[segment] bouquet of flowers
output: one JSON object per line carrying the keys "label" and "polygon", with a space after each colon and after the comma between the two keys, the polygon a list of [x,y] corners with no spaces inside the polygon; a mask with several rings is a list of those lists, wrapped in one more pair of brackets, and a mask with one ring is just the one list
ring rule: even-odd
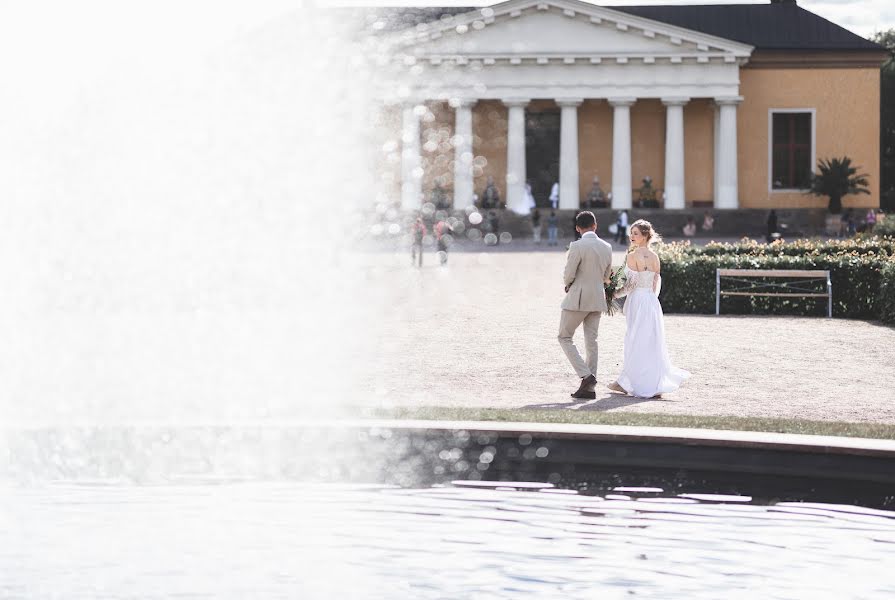
{"label": "bouquet of flowers", "polygon": [[624,271],[624,264],[610,275],[609,282],[604,285],[607,303],[607,309],[606,314],[612,316],[621,309],[621,304],[616,295],[623,287]]}

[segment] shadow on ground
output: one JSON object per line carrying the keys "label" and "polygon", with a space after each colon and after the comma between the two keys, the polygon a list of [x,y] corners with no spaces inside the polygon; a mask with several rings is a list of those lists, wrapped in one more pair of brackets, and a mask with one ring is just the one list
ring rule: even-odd
{"label": "shadow on ground", "polygon": [[645,402],[667,402],[667,400],[659,399],[649,399],[626,396],[618,394],[609,394],[604,397],[596,400],[580,399],[571,399],[567,402],[563,402],[536,404],[528,405],[522,408],[529,409],[568,409],[581,410],[602,411],[615,409],[633,405]]}

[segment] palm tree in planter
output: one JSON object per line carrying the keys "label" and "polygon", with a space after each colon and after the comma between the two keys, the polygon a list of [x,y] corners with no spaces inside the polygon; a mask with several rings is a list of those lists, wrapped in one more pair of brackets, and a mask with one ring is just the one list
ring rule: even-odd
{"label": "palm tree in planter", "polygon": [[842,210],[842,198],[847,195],[854,194],[869,194],[867,174],[856,174],[858,168],[851,165],[851,159],[845,156],[841,158],[821,159],[818,163],[819,174],[812,174],[811,181],[811,186],[807,193],[819,196],[829,197],[828,211],[834,215],[839,215]]}

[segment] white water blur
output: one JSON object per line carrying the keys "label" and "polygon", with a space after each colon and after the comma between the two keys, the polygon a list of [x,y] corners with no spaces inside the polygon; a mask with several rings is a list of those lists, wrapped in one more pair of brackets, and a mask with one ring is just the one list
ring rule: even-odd
{"label": "white water blur", "polygon": [[[339,20],[310,10],[288,12],[260,26],[208,47],[188,46],[173,61],[164,41],[172,33],[160,22],[177,22],[180,5],[159,4],[167,18],[156,16],[157,38],[149,48],[129,47],[125,35],[103,51],[138,57],[115,61],[72,86],[58,113],[34,119],[29,127],[7,127],[0,151],[0,417],[4,425],[84,422],[232,420],[302,414],[307,407],[334,405],[351,386],[351,358],[364,341],[357,324],[364,320],[343,258],[355,203],[363,195],[364,155],[357,142],[358,109],[366,106],[363,80],[345,77],[356,52]],[[129,25],[115,20],[128,11],[116,10],[110,20],[99,25],[66,10],[69,26],[84,33]],[[194,19],[194,35],[215,24],[211,5],[207,23]],[[45,39],[64,63],[66,44]],[[37,59],[33,72],[23,68],[21,78],[39,78]],[[167,56],[167,62],[153,63],[154,53]],[[39,35],[38,22],[23,22]],[[12,103],[4,116],[15,121]]]}
{"label": "white water blur", "polygon": [[[129,582],[137,571],[147,574],[138,597],[207,591],[243,596],[269,568],[311,568],[323,578],[313,585],[317,597],[353,575],[345,564],[330,581],[331,555],[316,552],[313,536],[325,536],[330,523],[311,523],[300,496],[278,504],[311,544],[291,552],[287,567],[262,550],[255,517],[225,499],[239,486],[176,487],[173,472],[185,463],[200,477],[213,469],[194,452],[168,445],[194,423],[220,423],[206,450],[240,473],[279,473],[283,462],[258,450],[226,454],[227,439],[242,437],[247,423],[305,416],[338,405],[353,386],[352,358],[364,348],[365,305],[358,303],[345,255],[365,174],[354,112],[366,106],[362,81],[344,77],[356,51],[340,21],[312,10],[272,11],[269,22],[250,14],[254,26],[214,35],[213,43],[191,43],[243,9],[196,0],[119,7],[102,0],[86,0],[76,8],[25,16],[0,3],[0,18],[16,13],[22,48],[4,40],[2,66],[17,59],[33,68],[5,69],[0,94],[0,530],[5,552],[0,561],[0,597],[134,597]],[[17,502],[43,491],[57,477],[88,487],[95,482],[113,495],[143,494],[148,513],[130,514],[116,524],[107,497],[62,494],[58,503]],[[211,589],[202,583],[192,558],[219,548]],[[97,575],[77,583],[68,577],[77,555],[104,563]],[[50,526],[53,548],[35,547],[28,523],[47,522],[52,514],[61,519]],[[200,500],[187,511],[195,536],[178,524],[178,511],[163,498],[186,499],[197,492]],[[222,545],[219,514],[229,514],[248,536]],[[150,423],[166,423],[166,433],[142,445],[138,432]],[[318,465],[317,450],[302,448],[301,464]],[[91,433],[80,446],[70,444],[79,427]],[[35,440],[24,453],[14,441],[22,436]],[[77,31],[59,40],[46,32]],[[162,557],[175,555],[185,549],[173,567]],[[34,83],[56,76],[59,86]],[[35,92],[67,94],[51,100]],[[24,103],[31,90],[35,91],[33,108]],[[207,19],[195,13],[204,2]],[[0,33],[15,29],[7,19]],[[103,60],[102,68],[82,61]]]}

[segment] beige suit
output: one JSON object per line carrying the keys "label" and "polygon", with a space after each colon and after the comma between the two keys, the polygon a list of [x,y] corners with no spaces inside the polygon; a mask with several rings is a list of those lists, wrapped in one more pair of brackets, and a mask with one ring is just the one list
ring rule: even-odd
{"label": "beige suit", "polygon": [[[596,376],[598,359],[598,349],[597,338],[601,314],[607,310],[604,282],[609,279],[612,271],[612,246],[598,237],[595,233],[586,232],[581,239],[570,244],[564,274],[564,282],[568,290],[566,296],[561,305],[562,313],[558,338],[560,344],[579,377]],[[573,341],[574,332],[583,322],[584,328],[585,347],[587,360],[583,360]]]}

